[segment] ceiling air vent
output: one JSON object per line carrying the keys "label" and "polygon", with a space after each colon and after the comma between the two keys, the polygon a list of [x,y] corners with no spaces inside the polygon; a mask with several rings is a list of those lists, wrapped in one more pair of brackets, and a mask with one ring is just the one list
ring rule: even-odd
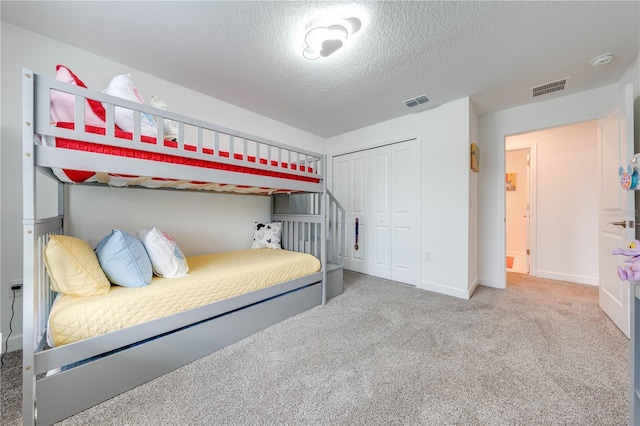
{"label": "ceiling air vent", "polygon": [[403,102],[407,107],[415,107],[415,106],[429,102],[430,100],[426,94],[418,97],[407,100]]}
{"label": "ceiling air vent", "polygon": [[531,88],[532,92],[532,96],[533,98],[558,91],[564,90],[567,88],[570,77],[565,77],[565,78],[555,81],[547,83]]}

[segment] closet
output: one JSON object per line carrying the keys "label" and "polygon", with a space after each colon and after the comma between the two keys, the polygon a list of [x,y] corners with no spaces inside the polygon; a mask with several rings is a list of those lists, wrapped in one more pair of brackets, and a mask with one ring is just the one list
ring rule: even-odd
{"label": "closet", "polygon": [[345,260],[345,268],[351,270],[409,284],[416,285],[419,278],[420,210],[420,175],[418,146],[416,138],[370,149],[340,155],[333,158],[333,186],[336,198],[340,200],[346,210],[347,232],[347,252]]}

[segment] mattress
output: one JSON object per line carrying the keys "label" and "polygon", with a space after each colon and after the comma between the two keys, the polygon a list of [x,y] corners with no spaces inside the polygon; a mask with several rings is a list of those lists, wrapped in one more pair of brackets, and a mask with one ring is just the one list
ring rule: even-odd
{"label": "mattress", "polygon": [[[186,143],[181,150],[175,140],[163,140],[164,147],[175,149],[176,155],[160,153],[142,149],[126,148],[58,137],[54,138],[46,137],[44,141],[45,145],[66,149],[84,151],[122,157],[135,158],[153,161],[250,174],[300,181],[317,183],[321,180],[312,176],[303,176],[289,172],[296,171],[314,173],[314,169],[309,166],[277,161],[239,153],[231,153],[224,151],[214,152],[213,148],[203,148],[201,153],[212,156],[212,160],[196,159],[179,155],[181,151],[196,152],[198,147]],[[154,188],[194,189],[215,191],[269,195],[276,193],[288,193],[292,190],[285,188],[272,188],[204,182],[108,173],[90,170],[75,170],[54,168],[53,173],[62,181],[68,183],[87,183],[98,182],[118,187],[133,185]],[[157,138],[143,135],[136,147],[157,145]],[[86,125],[84,132],[105,135],[105,128]],[[125,140],[132,140],[133,134],[116,129],[114,137]],[[217,157],[241,161],[244,165],[229,164],[213,160]],[[255,164],[268,165],[278,168],[278,171],[260,169],[251,166]],[[54,125],[61,128],[74,129],[74,123],[59,122]]]}
{"label": "mattress", "polygon": [[189,271],[187,276],[179,278],[166,278],[154,277],[148,287],[128,288],[112,285],[108,295],[81,297],[62,295],[57,298],[50,312],[47,339],[50,346],[60,346],[128,327],[181,312],[235,296],[240,295],[312,274],[320,270],[320,261],[312,255],[278,249],[249,249],[237,251],[188,257]]}

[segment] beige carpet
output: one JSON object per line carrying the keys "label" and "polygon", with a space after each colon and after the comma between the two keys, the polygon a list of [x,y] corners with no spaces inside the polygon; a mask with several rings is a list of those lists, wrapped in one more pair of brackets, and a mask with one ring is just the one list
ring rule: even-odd
{"label": "beige carpet", "polygon": [[[533,424],[556,425],[624,425],[628,423],[629,398],[629,341],[598,307],[597,287],[530,278],[523,274],[509,273],[509,286],[505,291],[479,287],[469,302],[354,273],[345,273],[345,293],[322,307],[317,307],[61,422],[67,425],[275,425],[430,425],[451,424],[474,425]],[[3,376],[2,405],[2,424],[19,424],[19,401],[4,395],[12,392]],[[2,368],[5,376],[11,367]]]}

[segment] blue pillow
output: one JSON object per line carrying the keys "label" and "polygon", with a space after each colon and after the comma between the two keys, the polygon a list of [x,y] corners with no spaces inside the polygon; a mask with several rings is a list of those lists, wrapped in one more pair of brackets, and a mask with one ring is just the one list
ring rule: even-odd
{"label": "blue pillow", "polygon": [[142,242],[132,235],[126,232],[115,229],[97,244],[95,251],[102,269],[111,283],[126,287],[140,287],[148,285],[151,281],[152,275],[152,265],[150,259]]}

